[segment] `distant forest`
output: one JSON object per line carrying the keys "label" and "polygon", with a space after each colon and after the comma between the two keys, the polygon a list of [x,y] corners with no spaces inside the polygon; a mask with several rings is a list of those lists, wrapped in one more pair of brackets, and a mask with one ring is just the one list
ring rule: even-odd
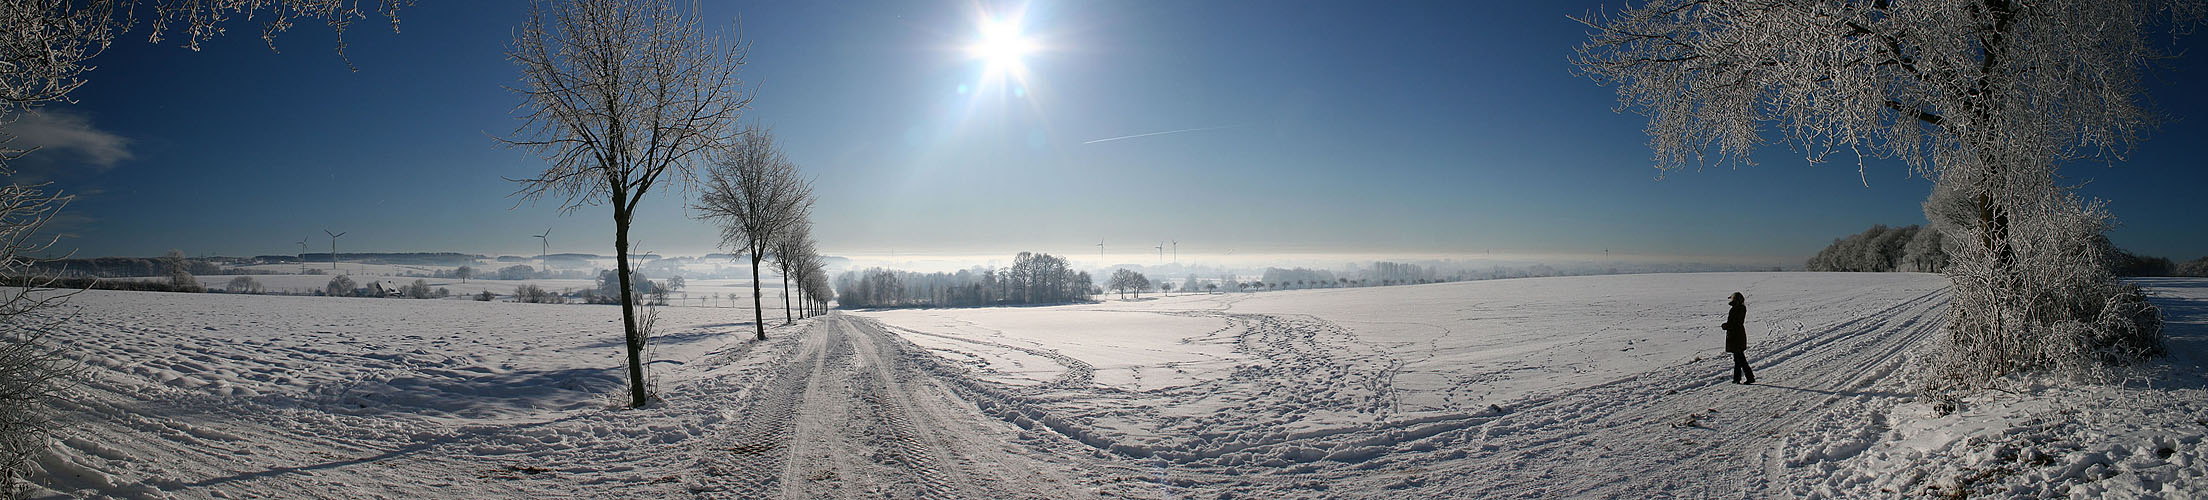
{"label": "distant forest", "polygon": [[992,305],[1039,304],[1063,303],[1086,300],[1093,291],[1093,278],[1087,273],[1070,270],[1066,259],[1048,254],[1021,252],[1015,256],[1013,267],[1005,269],[978,268],[949,273],[921,273],[874,268],[839,276],[836,283],[836,298],[842,306],[856,308],[891,307],[968,307]]}
{"label": "distant forest", "polygon": [[[488,257],[481,255],[464,254],[453,252],[370,253],[352,253],[338,252],[338,257],[342,262],[356,263],[398,265],[451,266],[471,265]],[[260,263],[297,263],[303,258],[307,262],[331,262],[331,254],[327,252],[290,255],[269,255],[257,256],[252,259]]]}

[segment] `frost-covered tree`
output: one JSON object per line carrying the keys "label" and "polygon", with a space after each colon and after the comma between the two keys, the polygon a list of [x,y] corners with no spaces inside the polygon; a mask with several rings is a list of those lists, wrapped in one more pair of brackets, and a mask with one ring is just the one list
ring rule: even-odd
{"label": "frost-covered tree", "polygon": [[791,281],[810,261],[813,252],[809,221],[801,216],[796,222],[780,233],[770,244],[770,250],[774,257],[782,282],[785,313],[785,324],[793,323],[791,292]]}
{"label": "frost-covered tree", "polygon": [[2109,222],[2099,204],[2081,201],[2053,180],[2060,162],[2084,159],[2120,160],[2150,123],[2139,79],[2161,50],[2150,38],[2164,31],[2185,32],[2203,10],[2198,0],[1995,0],[1931,2],[1876,0],[1755,1],[1751,0],[1659,0],[1581,20],[1594,31],[1572,61],[1585,75],[1617,89],[1621,107],[1649,116],[1647,130],[1659,172],[1709,163],[1750,162],[1748,156],[1774,129],[1785,144],[1815,163],[1841,151],[1863,158],[1898,159],[1936,184],[1924,210],[1933,228],[1943,233],[1956,293],[1947,343],[1927,392],[1972,386],[2013,371],[2099,360],[2135,359],[2159,350],[2159,317],[2133,291],[2116,282],[2086,246]]}
{"label": "frost-covered tree", "polygon": [[772,134],[764,129],[753,127],[742,132],[735,141],[714,152],[702,196],[693,207],[701,218],[715,222],[722,228],[722,245],[746,254],[752,269],[756,339],[765,340],[759,267],[774,240],[805,219],[812,204],[810,183],[801,177],[795,164],[788,159],[775,143]]}
{"label": "frost-covered tree", "polygon": [[[522,186],[516,194],[531,201],[549,196],[560,200],[563,214],[604,202],[611,206],[618,278],[626,281],[632,273],[629,232],[632,216],[653,188],[686,187],[696,178],[692,165],[706,149],[724,141],[748,102],[736,73],[745,53],[740,44],[707,34],[699,27],[696,5],[684,13],[671,0],[543,0],[534,3],[507,56],[521,68],[521,84],[511,89],[522,97],[523,126],[502,142],[540,154],[549,164],[537,177],[513,180]],[[632,408],[648,403],[642,352],[647,340],[639,327],[635,296],[620,294]],[[625,282],[619,289],[634,289]]]}
{"label": "frost-covered tree", "polygon": [[196,278],[190,271],[190,262],[181,250],[171,249],[160,260],[167,279],[167,283],[171,291],[194,292],[203,291]]}
{"label": "frost-covered tree", "polygon": [[55,288],[55,278],[38,271],[37,264],[45,260],[34,257],[52,247],[53,237],[39,238],[46,224],[72,199],[68,196],[48,193],[35,186],[12,184],[0,186],[0,276],[10,277],[10,286],[0,287],[0,491],[12,492],[20,481],[23,463],[35,452],[44,449],[50,422],[44,418],[47,401],[55,395],[64,380],[64,359],[59,351],[44,339],[44,335],[62,319],[33,314],[62,304],[74,291]]}
{"label": "frost-covered tree", "polygon": [[[359,0],[0,0],[0,163],[28,152],[7,147],[14,137],[6,133],[6,126],[25,112],[48,103],[69,101],[73,92],[85,83],[85,73],[93,68],[92,60],[133,29],[144,28],[147,42],[160,43],[175,35],[183,47],[197,52],[201,42],[222,35],[235,17],[262,21],[261,36],[273,51],[277,35],[306,20],[323,21],[337,36],[336,48],[341,59],[345,46],[343,35],[354,21],[368,17]],[[398,31],[398,11],[412,0],[385,0],[374,9]]]}
{"label": "frost-covered tree", "polygon": [[339,275],[332,278],[326,285],[324,290],[326,295],[335,297],[352,296],[359,285],[347,275]]}
{"label": "frost-covered tree", "polygon": [[258,294],[264,291],[263,285],[253,278],[249,276],[238,276],[231,279],[226,286],[226,291],[230,293],[249,294]]}
{"label": "frost-covered tree", "polygon": [[1119,292],[1124,300],[1129,291],[1134,291],[1138,299],[1141,291],[1150,287],[1150,282],[1146,276],[1130,269],[1121,268],[1115,271],[1108,283],[1107,287]]}
{"label": "frost-covered tree", "polygon": [[424,279],[416,279],[409,284],[402,287],[401,292],[403,296],[413,299],[427,299],[436,296],[434,291]]}
{"label": "frost-covered tree", "polygon": [[461,280],[463,284],[471,277],[474,275],[475,271],[471,266],[460,266],[454,270],[454,276]]}

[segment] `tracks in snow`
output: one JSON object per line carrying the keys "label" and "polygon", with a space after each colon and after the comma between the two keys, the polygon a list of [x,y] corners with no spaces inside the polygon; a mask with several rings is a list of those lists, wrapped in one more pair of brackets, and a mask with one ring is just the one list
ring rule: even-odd
{"label": "tracks in snow", "polygon": [[1001,422],[986,417],[912,363],[918,349],[870,325],[861,325],[842,314],[831,314],[806,329],[799,344],[775,361],[772,371],[733,400],[721,433],[699,458],[702,475],[691,489],[706,498],[1051,498],[1063,484],[1052,471],[1035,469],[991,438],[1014,432]]}

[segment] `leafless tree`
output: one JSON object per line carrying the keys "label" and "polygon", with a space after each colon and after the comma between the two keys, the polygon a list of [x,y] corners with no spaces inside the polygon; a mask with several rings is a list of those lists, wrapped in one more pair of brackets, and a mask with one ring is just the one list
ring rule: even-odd
{"label": "leafless tree", "polygon": [[744,252],[752,266],[755,322],[758,340],[765,340],[759,270],[762,260],[776,239],[804,220],[812,204],[810,182],[801,178],[796,166],[778,149],[769,130],[753,127],[742,132],[737,140],[715,154],[701,199],[692,209],[699,211],[699,217],[716,222],[722,229],[722,245]]}
{"label": "leafless tree", "polygon": [[[724,141],[748,99],[736,75],[746,51],[739,43],[708,35],[698,26],[695,3],[684,13],[668,0],[546,0],[536,2],[507,56],[522,69],[521,84],[511,90],[525,98],[519,109],[525,124],[503,142],[540,154],[550,164],[538,177],[513,180],[521,185],[516,194],[529,201],[549,197],[560,200],[563,214],[601,203],[611,204],[620,290],[632,291],[629,234],[632,215],[653,188],[672,185],[686,189],[695,179],[693,165],[707,148]],[[622,293],[621,299],[632,407],[648,403],[641,354],[647,340],[639,334],[634,293]]]}
{"label": "leafless tree", "polygon": [[[273,51],[276,36],[303,20],[321,20],[338,35],[337,48],[341,59],[345,45],[342,34],[357,20],[368,17],[359,0],[0,0],[0,127],[42,104],[70,101],[69,95],[85,83],[84,74],[94,66],[90,62],[136,25],[146,26],[148,42],[159,43],[174,33],[181,36],[183,47],[197,51],[202,41],[221,35],[234,16],[263,20],[261,35]],[[398,29],[398,10],[413,3],[409,0],[383,0],[374,10],[390,21],[394,32]],[[13,139],[0,128],[0,162],[28,152],[4,146]]]}
{"label": "leafless tree", "polygon": [[1957,293],[1947,351],[1965,368],[1945,375],[1966,386],[1996,374],[2052,364],[2090,352],[2144,355],[2160,349],[2159,317],[2082,248],[2105,229],[2109,217],[2097,203],[2082,202],[2052,179],[2061,162],[2088,159],[2120,161],[2152,121],[2139,79],[2162,52],[2149,38],[2163,28],[2182,34],[2204,9],[2198,0],[2099,0],[1896,2],[1885,0],[1752,1],[1748,0],[1655,0],[1619,12],[1580,19],[1593,30],[1573,61],[1581,72],[1618,90],[1620,107],[1649,116],[1647,129],[1660,173],[1710,161],[1746,163],[1768,125],[1813,163],[1841,151],[1863,158],[1898,159],[1936,184],[1924,210],[1956,260],[1948,269]]}
{"label": "leafless tree", "polygon": [[13,491],[20,479],[22,465],[34,450],[43,449],[49,422],[43,418],[46,400],[54,395],[66,374],[63,356],[42,337],[67,317],[33,313],[60,305],[76,291],[55,289],[53,277],[34,272],[37,256],[55,243],[51,236],[40,238],[44,227],[72,198],[45,192],[37,186],[12,185],[0,186],[0,276],[9,277],[8,286],[0,286],[0,491]]}
{"label": "leafless tree", "polygon": [[814,249],[811,237],[809,220],[802,216],[781,233],[770,243],[769,251],[773,254],[782,282],[785,307],[785,324],[794,323],[790,293],[796,290],[791,287],[792,278],[797,278],[798,283],[804,283],[799,274],[808,271],[805,267],[812,263]]}
{"label": "leafless tree", "polygon": [[231,293],[248,294],[259,294],[264,292],[264,286],[253,278],[249,276],[238,276],[231,279],[228,283],[226,290]]}

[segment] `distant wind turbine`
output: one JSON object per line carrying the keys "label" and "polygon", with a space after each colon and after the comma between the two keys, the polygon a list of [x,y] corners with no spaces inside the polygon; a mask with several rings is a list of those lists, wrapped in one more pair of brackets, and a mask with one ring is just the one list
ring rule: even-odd
{"label": "distant wind turbine", "polygon": [[301,267],[301,273],[303,276],[306,272],[306,264],[304,258],[304,254],[307,249],[307,239],[303,239],[297,242],[300,248],[299,255],[299,259]]}
{"label": "distant wind turbine", "polygon": [[338,263],[337,242],[338,238],[348,233],[346,232],[331,233],[326,227],[324,233],[329,234],[332,240],[332,272],[338,272]]}
{"label": "distant wind turbine", "polygon": [[1154,248],[1158,249],[1159,259],[1162,262],[1164,259],[1164,242],[1160,242],[1160,244]]}
{"label": "distant wind turbine", "polygon": [[532,235],[532,237],[540,239],[540,265],[545,271],[549,271],[549,267],[547,257],[549,240],[548,237],[551,228],[548,227],[544,233],[539,235]]}
{"label": "distant wind turbine", "polygon": [[1105,255],[1104,239],[1100,238],[1099,242],[1095,245],[1099,247],[1099,265],[1104,265]]}
{"label": "distant wind turbine", "polygon": [[1173,262],[1177,265],[1177,248],[1178,242],[1176,240],[1172,242],[1173,250]]}

